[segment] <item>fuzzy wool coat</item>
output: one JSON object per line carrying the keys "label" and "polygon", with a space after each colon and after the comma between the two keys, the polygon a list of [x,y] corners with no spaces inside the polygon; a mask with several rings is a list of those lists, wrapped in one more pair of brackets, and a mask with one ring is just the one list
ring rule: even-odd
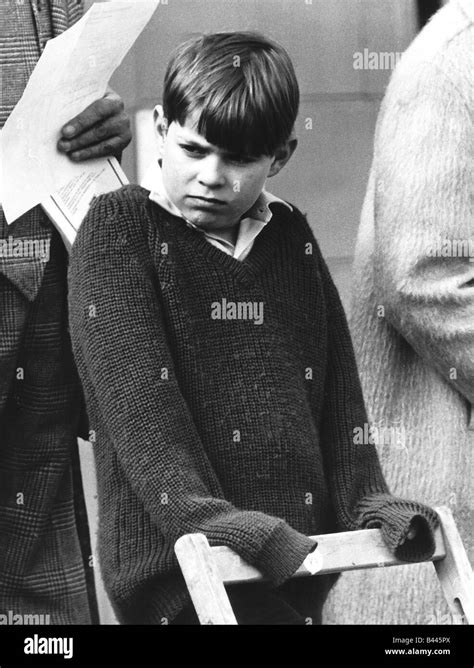
{"label": "fuzzy wool coat", "polygon": [[[472,563],[473,554],[472,521],[472,494],[474,435],[471,412],[474,401],[474,227],[472,207],[472,112],[473,106],[472,59],[474,8],[470,0],[454,0],[438,12],[407,50],[393,75],[382,104],[376,131],[373,162],[358,235],[354,268],[351,325],[368,412],[374,425],[382,466],[393,494],[412,496],[431,505],[446,504],[451,508]],[[326,607],[326,623],[427,623],[448,624],[452,623],[431,563],[413,566],[348,573],[341,578]]]}

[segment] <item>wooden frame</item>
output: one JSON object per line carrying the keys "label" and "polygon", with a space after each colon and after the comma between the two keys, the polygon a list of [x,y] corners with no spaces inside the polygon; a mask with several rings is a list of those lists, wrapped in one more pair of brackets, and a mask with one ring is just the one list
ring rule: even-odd
{"label": "wooden frame", "polygon": [[[176,540],[175,551],[193,603],[201,624],[237,624],[224,584],[264,580],[263,575],[228,547],[211,547],[203,534],[187,534]],[[437,511],[440,518],[440,525],[435,534],[436,546],[432,560],[455,624],[474,624],[474,580],[472,570],[450,509],[446,507],[438,507]],[[411,566],[395,558],[385,545],[379,528],[315,536],[323,559],[323,567],[319,574],[398,565]],[[300,567],[293,577],[309,576],[308,572]]]}

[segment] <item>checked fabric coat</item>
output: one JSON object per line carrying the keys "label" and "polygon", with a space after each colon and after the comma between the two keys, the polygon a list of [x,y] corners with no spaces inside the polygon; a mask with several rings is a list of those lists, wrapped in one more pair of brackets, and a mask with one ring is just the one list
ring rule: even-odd
{"label": "checked fabric coat", "polygon": [[[88,547],[87,528],[77,463],[77,435],[82,406],[82,395],[72,354],[67,324],[67,254],[58,234],[37,206],[8,227],[0,208],[0,249],[2,240],[41,241],[48,254],[13,257],[4,242],[0,256],[0,614],[26,615],[45,614],[51,624],[88,623],[95,620],[95,602],[88,583],[92,569],[87,568]],[[2,93],[0,108],[1,127],[19,99],[46,41],[64,31],[80,17],[83,11],[82,0],[2,0],[0,18]]]}

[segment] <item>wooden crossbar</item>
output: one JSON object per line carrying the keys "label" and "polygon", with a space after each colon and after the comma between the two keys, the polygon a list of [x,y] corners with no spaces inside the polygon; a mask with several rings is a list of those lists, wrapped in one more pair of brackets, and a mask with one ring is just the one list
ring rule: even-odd
{"label": "wooden crossbar", "polygon": [[[175,551],[192,600],[201,624],[237,624],[224,585],[232,583],[252,582],[266,579],[259,570],[247,563],[230,548],[221,546],[211,547],[203,534],[187,534],[176,540]],[[451,511],[446,507],[438,507],[437,511],[440,518],[440,526],[435,533],[435,552],[430,560],[434,563],[437,574],[455,623],[474,624],[474,580],[471,568]],[[314,536],[323,560],[323,567],[318,574],[400,565],[410,567],[410,563],[397,560],[384,543],[380,529],[371,529]],[[301,566],[293,577],[302,577],[311,575]]]}

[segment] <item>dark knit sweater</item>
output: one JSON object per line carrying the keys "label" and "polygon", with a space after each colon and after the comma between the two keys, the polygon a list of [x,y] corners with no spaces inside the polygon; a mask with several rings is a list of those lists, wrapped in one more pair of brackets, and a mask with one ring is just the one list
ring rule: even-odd
{"label": "dark knit sweater", "polygon": [[[201,233],[148,199],[148,192],[137,185],[97,198],[80,230],[70,258],[70,325],[74,352],[87,399],[97,465],[100,514],[100,553],[105,583],[121,622],[154,623],[173,618],[189,600],[172,547],[183,533],[202,531],[213,545],[227,545],[262,571],[275,587],[293,575],[315,543],[307,536],[325,532],[381,526],[388,546],[402,558],[414,560],[430,557],[434,546],[430,526],[436,525],[436,514],[425,506],[391,497],[381,474],[374,445],[354,445],[354,429],[367,421],[344,311],[316,242],[303,215],[272,204],[273,217],[257,238],[248,258],[241,263],[208,243]],[[216,318],[216,314],[232,316],[232,306],[250,302],[263,306],[263,322],[256,324],[256,318]],[[412,518],[420,521],[419,539],[402,545]]]}

